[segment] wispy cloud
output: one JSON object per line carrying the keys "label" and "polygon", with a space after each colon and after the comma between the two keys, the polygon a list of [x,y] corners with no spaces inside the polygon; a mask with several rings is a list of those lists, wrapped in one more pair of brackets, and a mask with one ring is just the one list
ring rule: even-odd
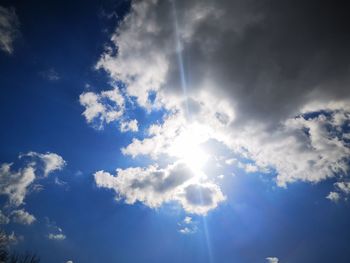
{"label": "wispy cloud", "polygon": [[51,81],[57,81],[61,79],[59,78],[61,78],[59,74],[54,68],[50,68],[50,69],[43,71],[42,71],[39,73],[43,78],[48,80]]}
{"label": "wispy cloud", "polygon": [[193,234],[197,232],[198,228],[196,222],[194,222],[190,216],[186,216],[182,222],[178,223],[178,224],[180,228],[178,231],[182,234]]}
{"label": "wispy cloud", "polygon": [[86,92],[82,93],[79,98],[79,101],[82,106],[86,108],[83,114],[87,122],[97,129],[102,129],[105,123],[109,123],[120,119],[124,113],[125,103],[124,98],[121,94],[117,88],[111,90],[100,92],[102,93]]}
{"label": "wispy cloud", "polygon": [[7,8],[0,6],[0,49],[10,54],[13,53],[13,44],[14,40],[18,37],[19,33],[19,20],[17,16],[14,8]]}

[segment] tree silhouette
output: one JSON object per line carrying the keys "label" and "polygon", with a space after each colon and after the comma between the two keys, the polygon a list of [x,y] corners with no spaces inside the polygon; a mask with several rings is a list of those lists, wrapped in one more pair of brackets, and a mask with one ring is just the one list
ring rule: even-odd
{"label": "tree silhouette", "polygon": [[7,248],[7,238],[6,234],[2,231],[0,231],[0,263],[5,263],[7,260],[9,256],[9,254]]}
{"label": "tree silhouette", "polygon": [[9,241],[8,236],[4,232],[0,230],[0,263],[38,263],[40,262],[40,258],[35,254],[28,252],[21,254],[14,252],[10,253],[8,247],[9,249]]}
{"label": "tree silhouette", "polygon": [[15,253],[11,255],[6,263],[38,263],[40,262],[40,258],[37,255],[27,252],[25,254],[21,254]]}

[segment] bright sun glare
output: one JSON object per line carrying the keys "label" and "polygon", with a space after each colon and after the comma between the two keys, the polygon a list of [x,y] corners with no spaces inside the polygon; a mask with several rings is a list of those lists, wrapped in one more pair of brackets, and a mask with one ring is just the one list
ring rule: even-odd
{"label": "bright sun glare", "polygon": [[203,148],[201,144],[206,141],[206,136],[200,128],[195,125],[191,125],[184,130],[174,141],[170,149],[171,154],[187,164],[196,174],[197,177],[203,175],[202,170],[208,159],[209,155]]}

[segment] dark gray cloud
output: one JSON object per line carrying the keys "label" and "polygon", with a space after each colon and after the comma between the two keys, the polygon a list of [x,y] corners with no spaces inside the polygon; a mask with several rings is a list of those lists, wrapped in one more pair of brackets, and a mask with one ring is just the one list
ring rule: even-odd
{"label": "dark gray cloud", "polygon": [[212,205],[213,203],[212,193],[212,189],[208,187],[204,187],[199,185],[191,185],[185,188],[186,196],[187,199],[189,204],[196,206],[201,205]]}
{"label": "dark gray cloud", "polygon": [[[224,97],[229,97],[237,110],[237,117],[246,120],[258,120],[277,121],[298,114],[300,107],[313,100],[324,100],[348,98],[350,94],[348,87],[349,83],[350,35],[348,16],[345,7],[338,2],[322,1],[241,1],[218,1],[214,9],[219,15],[208,14],[205,20],[194,27],[191,39],[183,41],[186,72],[188,81],[188,89],[202,89],[208,79],[211,84],[208,88]],[[237,20],[242,22],[241,17],[246,15],[246,24],[242,26],[233,19],[242,9],[245,13],[238,16]],[[178,79],[178,75],[169,73],[169,78]],[[185,5],[179,13],[186,13]],[[176,63],[170,63],[176,70]]]}
{"label": "dark gray cloud", "polygon": [[[163,1],[153,4],[149,1],[143,3],[134,2],[134,12],[120,27],[114,39],[119,48],[119,66],[114,55],[99,65],[130,84],[135,80],[144,89],[158,88],[169,95],[183,96],[176,43],[174,5],[178,28],[178,37],[181,47],[188,95],[195,95],[200,90],[205,89],[223,98],[229,98],[237,113],[235,125],[243,121],[265,121],[269,123],[275,123],[285,118],[297,115],[302,107],[312,101],[325,101],[349,98],[350,93],[348,89],[349,80],[350,38],[349,19],[347,14],[348,4],[337,1],[211,1]],[[150,68],[141,74],[130,61],[133,55],[133,61],[142,64],[144,60],[167,69],[165,74],[157,76]],[[144,82],[143,77],[148,74],[153,76],[152,81]],[[129,47],[124,47],[124,41],[129,43]],[[158,77],[163,80],[157,82]]]}

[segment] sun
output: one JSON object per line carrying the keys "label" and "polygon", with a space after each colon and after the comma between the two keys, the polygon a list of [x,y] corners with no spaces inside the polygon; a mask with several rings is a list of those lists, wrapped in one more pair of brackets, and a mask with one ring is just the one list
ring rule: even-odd
{"label": "sun", "polygon": [[169,150],[171,155],[176,157],[180,160],[187,164],[189,168],[190,168],[197,174],[202,174],[202,171],[209,158],[209,155],[204,148],[202,144],[208,139],[202,128],[195,125],[189,125],[175,138]]}
{"label": "sun", "polygon": [[193,147],[188,148],[186,153],[184,153],[184,161],[190,166],[197,170],[202,169],[208,159],[208,155],[204,150],[197,146]]}

